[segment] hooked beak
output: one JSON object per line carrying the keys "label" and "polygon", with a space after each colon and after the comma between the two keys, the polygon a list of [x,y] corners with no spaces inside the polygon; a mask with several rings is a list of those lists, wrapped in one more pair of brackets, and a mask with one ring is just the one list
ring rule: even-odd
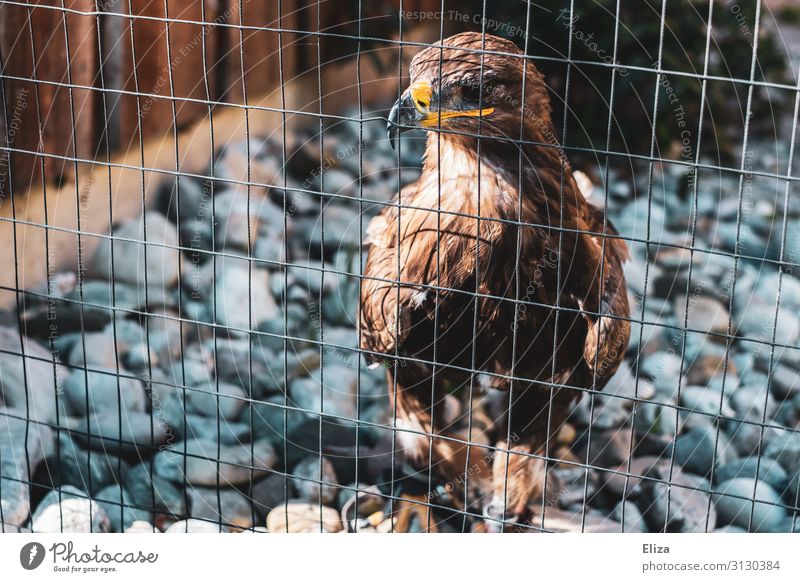
{"label": "hooked beak", "polygon": [[431,111],[431,105],[433,98],[433,87],[428,81],[418,81],[409,86],[395,103],[389,113],[387,127],[387,135],[393,149],[395,148],[397,139],[400,134],[407,131],[420,128],[427,129],[439,127],[444,120],[457,117],[479,117],[493,113],[494,108],[490,107],[481,109]]}
{"label": "hooked beak", "polygon": [[426,82],[418,82],[409,86],[395,103],[388,116],[387,131],[388,138],[393,149],[396,149],[396,142],[400,133],[421,127],[423,122],[431,117],[430,106],[433,91],[431,85]]}

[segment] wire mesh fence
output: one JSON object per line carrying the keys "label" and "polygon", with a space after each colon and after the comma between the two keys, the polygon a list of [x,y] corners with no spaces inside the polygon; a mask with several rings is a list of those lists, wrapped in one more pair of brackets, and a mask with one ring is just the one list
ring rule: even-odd
{"label": "wire mesh fence", "polygon": [[439,0],[376,3],[224,2],[0,1],[0,185],[4,272],[0,278],[0,510],[3,531],[379,531],[651,532],[796,531],[800,497],[800,213],[793,163],[799,105],[800,13],[788,2],[570,0],[449,3]]}

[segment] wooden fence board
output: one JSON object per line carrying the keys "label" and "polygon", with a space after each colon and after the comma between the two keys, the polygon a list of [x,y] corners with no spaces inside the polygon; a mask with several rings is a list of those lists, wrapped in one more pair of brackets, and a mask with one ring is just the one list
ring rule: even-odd
{"label": "wooden fence board", "polygon": [[[8,128],[0,116],[0,145],[59,156],[104,160],[107,153],[138,151],[140,142],[179,130],[208,116],[207,98],[215,102],[243,102],[245,87],[250,101],[277,88],[280,82],[279,33],[265,28],[316,30],[315,14],[303,0],[283,0],[280,23],[276,1],[255,0],[153,0],[64,0],[65,6],[79,13],[63,13],[60,0],[29,0],[30,7],[0,2],[0,53],[4,74],[18,79],[3,78]],[[29,154],[7,154],[0,155],[0,196],[8,196],[11,173],[20,191],[41,183],[42,162],[47,183],[60,183],[71,174],[73,162]],[[280,35],[285,83],[316,66],[316,44],[311,37],[286,32]],[[220,23],[258,27],[242,31],[244,67],[240,59],[240,30]],[[66,88],[68,62],[72,83],[81,87]],[[176,124],[173,120],[171,96],[175,92]],[[35,62],[32,57],[31,38],[35,47]],[[37,102],[42,125],[37,122]]]}

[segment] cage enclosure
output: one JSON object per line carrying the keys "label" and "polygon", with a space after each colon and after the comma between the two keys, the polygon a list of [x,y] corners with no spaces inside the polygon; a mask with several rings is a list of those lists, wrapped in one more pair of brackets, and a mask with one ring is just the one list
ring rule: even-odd
{"label": "cage enclosure", "polygon": [[795,532],[800,504],[800,206],[794,162],[800,100],[800,10],[792,1],[659,0],[485,1],[406,0],[344,1],[22,1],[0,0],[0,480],[0,521],[3,532],[307,532],[565,532]]}

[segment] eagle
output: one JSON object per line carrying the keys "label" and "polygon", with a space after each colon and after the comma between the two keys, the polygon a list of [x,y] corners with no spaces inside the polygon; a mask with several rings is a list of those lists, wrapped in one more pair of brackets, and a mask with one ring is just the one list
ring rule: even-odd
{"label": "eagle", "polygon": [[[629,307],[622,265],[628,257],[627,246],[601,210],[587,202],[579,188],[551,120],[550,98],[543,76],[513,42],[492,35],[469,32],[455,35],[423,49],[410,61],[409,84],[388,115],[388,136],[393,142],[402,131],[421,128],[428,131],[420,179],[402,188],[393,201],[369,222],[364,241],[368,251],[361,288],[358,320],[361,350],[369,362],[387,367],[391,411],[403,464],[417,471],[433,470],[443,483],[464,487],[472,473],[468,442],[446,410],[448,397],[455,387],[469,386],[493,397],[485,413],[492,458],[486,469],[488,486],[476,504],[477,523],[490,532],[531,521],[533,502],[542,497],[548,445],[583,392],[602,389],[622,361],[630,335]],[[403,495],[425,506],[429,495]]]}

